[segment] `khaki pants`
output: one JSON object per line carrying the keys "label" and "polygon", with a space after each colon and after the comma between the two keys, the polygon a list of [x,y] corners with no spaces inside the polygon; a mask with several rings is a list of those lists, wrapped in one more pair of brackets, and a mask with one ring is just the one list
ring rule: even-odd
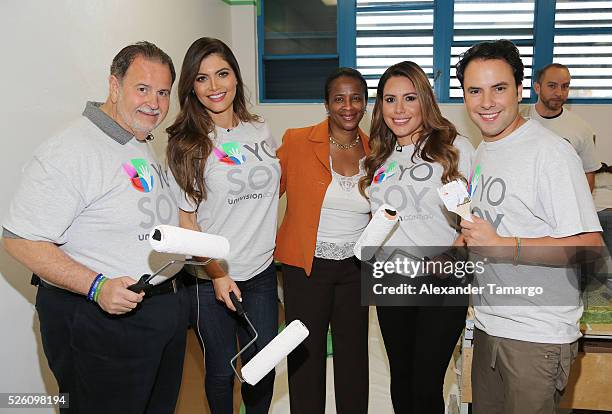
{"label": "khaki pants", "polygon": [[534,343],[491,336],[479,329],[475,329],[473,363],[472,368],[473,414],[554,414],[568,379],[571,365],[576,356],[578,347],[577,341],[570,344],[550,344]]}

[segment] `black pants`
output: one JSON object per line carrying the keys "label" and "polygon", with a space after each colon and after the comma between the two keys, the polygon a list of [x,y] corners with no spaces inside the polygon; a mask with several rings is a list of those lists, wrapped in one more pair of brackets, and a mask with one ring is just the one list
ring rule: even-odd
{"label": "black pants", "polygon": [[296,319],[301,320],[309,330],[310,334],[302,344],[288,356],[288,363],[290,406],[292,414],[321,414],[325,413],[327,331],[330,323],[333,343],[334,384],[337,414],[359,414],[367,412],[368,398],[368,307],[360,306],[360,263],[353,258],[339,261],[315,258],[310,278],[302,268],[287,265],[283,265],[285,312],[287,324]]}
{"label": "black pants", "polygon": [[182,376],[188,319],[188,299],[184,288],[175,294],[169,293],[147,298],[133,311],[125,315],[113,316],[105,313],[97,304],[86,301],[85,297],[53,288],[39,286],[36,302],[44,351],[51,369],[57,379],[60,391],[70,393],[70,409],[62,411],[72,413],[124,413],[128,414],[153,413],[173,413],[177,399]]}
{"label": "black pants", "polygon": [[465,325],[466,307],[379,307],[377,309],[379,323],[389,361],[391,377],[391,396],[395,414],[443,414],[445,410],[442,392],[445,373],[454,348]]}

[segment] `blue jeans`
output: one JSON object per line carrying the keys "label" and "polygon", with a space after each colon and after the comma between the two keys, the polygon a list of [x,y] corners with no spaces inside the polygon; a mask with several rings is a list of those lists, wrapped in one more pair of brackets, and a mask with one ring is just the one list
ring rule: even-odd
{"label": "blue jeans", "polygon": [[[190,317],[192,326],[198,326],[203,342],[206,369],[205,380],[205,390],[211,414],[233,414],[233,384],[235,375],[230,365],[231,358],[238,353],[236,337],[241,349],[254,337],[247,323],[234,312],[228,309],[225,304],[216,299],[212,282],[198,278],[197,288],[199,292],[199,324],[197,320],[198,302],[197,304],[196,284],[189,286],[192,305]],[[242,366],[275,337],[278,331],[277,281],[274,262],[268,268],[249,280],[236,282],[242,294],[242,304],[249,319],[259,334],[258,340],[241,355]],[[241,394],[248,414],[267,414],[272,400],[275,372],[273,370],[254,386],[242,383]]]}

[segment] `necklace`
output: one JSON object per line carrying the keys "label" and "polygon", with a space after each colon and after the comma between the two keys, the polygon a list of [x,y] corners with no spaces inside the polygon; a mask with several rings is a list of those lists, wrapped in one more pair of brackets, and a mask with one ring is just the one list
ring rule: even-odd
{"label": "necklace", "polygon": [[[396,139],[395,147],[395,151],[400,152],[402,152],[404,146],[415,145],[415,142],[411,142],[404,145],[400,144]],[[425,137],[428,138],[429,136]]]}
{"label": "necklace", "polygon": [[330,135],[329,134],[329,139],[330,143],[331,143],[340,149],[347,150],[352,148],[357,145],[357,144],[360,140],[360,138],[358,134],[356,137],[351,143],[347,144],[343,144],[338,142]]}

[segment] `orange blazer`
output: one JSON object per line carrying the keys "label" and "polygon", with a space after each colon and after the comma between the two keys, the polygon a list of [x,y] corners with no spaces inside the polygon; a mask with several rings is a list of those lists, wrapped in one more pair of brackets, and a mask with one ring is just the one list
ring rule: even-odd
{"label": "orange blazer", "polygon": [[[287,206],[283,221],[277,233],[276,246],[274,257],[282,263],[303,268],[308,276],[311,272],[321,209],[324,197],[331,180],[328,119],[316,125],[295,129],[288,129],[283,136],[283,142],[277,153],[282,169],[280,194],[286,193],[287,201]],[[369,153],[368,137],[360,128],[358,131],[365,153]]]}

